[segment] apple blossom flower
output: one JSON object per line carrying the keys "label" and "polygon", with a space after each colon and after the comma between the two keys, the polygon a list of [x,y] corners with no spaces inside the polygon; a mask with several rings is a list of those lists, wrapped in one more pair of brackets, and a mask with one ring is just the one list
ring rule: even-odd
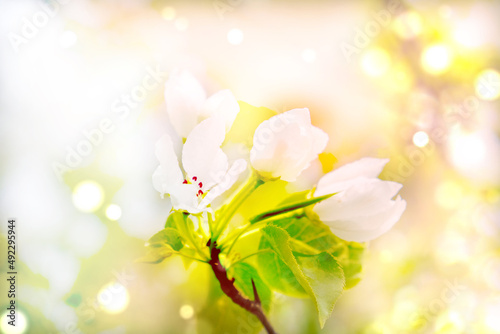
{"label": "apple blossom flower", "polygon": [[333,196],[315,205],[313,210],[325,224],[329,226],[333,233],[344,240],[362,242],[374,239],[386,232],[399,220],[406,207],[406,201],[399,196],[393,199],[402,187],[399,183],[381,180],[377,178],[389,159],[363,158],[352,163],[347,164],[323,176],[319,181],[314,194],[314,197],[335,193]]}
{"label": "apple blossom flower", "polygon": [[291,182],[295,180],[325,148],[328,140],[328,135],[320,129],[312,125],[308,108],[302,108],[300,109],[294,109],[272,117],[259,125],[254,133],[253,144],[250,154],[251,163],[255,170],[263,177],[269,179],[280,179]]}
{"label": "apple blossom flower", "polygon": [[224,120],[227,133],[239,112],[239,105],[232,93],[228,90],[222,90],[214,94],[208,98],[206,93],[202,86],[192,74],[185,70],[181,70],[175,69],[172,73],[166,83],[164,93],[167,113],[170,121],[179,136],[186,138],[193,128],[202,121],[212,116],[217,116]]}
{"label": "apple blossom flower", "polygon": [[163,198],[164,194],[170,195],[173,208],[195,214],[212,210],[208,207],[212,201],[231,187],[248,165],[244,159],[238,159],[229,167],[228,158],[221,148],[225,135],[225,122],[219,117],[211,117],[196,125],[187,137],[182,149],[182,170],[171,139],[169,135],[165,135],[156,143],[156,155],[160,163],[153,175],[153,184],[156,190],[160,192]]}

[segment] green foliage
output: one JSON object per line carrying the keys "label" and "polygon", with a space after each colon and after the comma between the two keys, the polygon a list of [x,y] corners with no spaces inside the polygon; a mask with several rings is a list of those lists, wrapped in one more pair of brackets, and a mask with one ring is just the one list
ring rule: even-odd
{"label": "green foliage", "polygon": [[[289,196],[292,199],[288,199],[284,201],[283,205],[275,209],[267,211],[257,215],[250,219],[250,223],[253,224],[260,221],[301,209],[312,205],[317,203],[330,197],[335,194],[329,194],[323,196],[311,198],[312,199],[300,199],[298,202],[294,199],[298,196],[296,195]],[[304,193],[299,193],[300,197]]]}
{"label": "green foliage", "polygon": [[183,248],[184,246],[182,239],[179,233],[176,229],[168,227],[164,229],[152,236],[146,244],[148,251],[146,255],[138,261],[140,262],[153,263],[160,263],[166,258],[177,252]]}
{"label": "green foliage", "polygon": [[[365,245],[340,239],[308,208],[332,195],[310,198],[311,190],[291,194],[287,194],[282,181],[270,181],[260,187],[248,198],[240,211],[247,223],[246,228],[238,228],[228,235],[228,242],[224,242],[221,255],[225,256],[229,279],[234,278],[234,283],[240,293],[248,299],[254,300],[252,281],[254,282],[264,310],[270,312],[274,291],[293,297],[313,299],[318,313],[319,323],[322,328],[334,309],[335,304],[344,290],[354,286],[360,281],[362,257]],[[195,231],[194,225],[188,214],[176,211],[170,214],[163,230],[154,235],[148,242],[148,253],[142,260],[146,262],[157,263],[174,254],[180,254],[187,269],[193,260],[208,261],[207,238],[201,230]],[[243,324],[247,333],[257,333],[261,327],[257,319],[237,305],[224,295],[219,286],[211,287],[211,306],[204,309],[201,313],[213,333],[230,333]],[[263,203],[258,196],[260,192],[273,194],[277,191],[281,194]],[[260,210],[256,210],[254,203],[259,203]],[[252,229],[254,233],[244,234]],[[231,253],[231,243],[235,246]],[[262,213],[252,216],[257,211]],[[236,321],[230,317],[236,317]]]}
{"label": "green foliage", "polygon": [[[302,254],[293,252],[290,243],[291,238],[285,230],[272,224],[262,229],[263,237],[263,241],[260,249],[271,248],[276,256],[270,257],[265,254],[259,255],[259,269],[271,267],[274,263],[279,263],[278,269],[288,268],[288,271],[276,273],[270,276],[264,274],[263,278],[270,286],[275,287],[275,282],[288,283],[287,285],[281,285],[277,288],[287,287],[295,287],[297,282],[303,289],[315,302],[318,311],[320,324],[323,328],[325,322],[333,310],[335,304],[342,292],[345,283],[343,271],[338,263],[330,253],[324,252],[312,255]],[[264,273],[269,273],[268,269],[261,271]],[[282,274],[285,279],[279,279]],[[294,281],[289,272],[293,274]]]}
{"label": "green foliage", "polygon": [[345,289],[353,288],[361,279],[361,271],[362,267],[361,262],[365,247],[363,244],[345,241],[334,235],[328,227],[311,215],[303,215],[286,218],[279,220],[272,221],[273,225],[280,227],[286,230],[291,238],[291,246],[293,251],[299,253],[313,255],[322,252],[329,252],[339,262],[344,272],[346,283]]}
{"label": "green foliage", "polygon": [[254,298],[252,280],[254,281],[262,306],[265,311],[269,311],[271,306],[272,300],[273,295],[271,289],[267,285],[262,279],[256,269],[252,265],[245,263],[240,262],[231,267],[229,272],[235,280],[235,284],[239,291],[249,299],[253,300]]}
{"label": "green foliage", "polygon": [[260,332],[263,327],[255,316],[239,306],[233,303],[230,298],[223,293],[218,282],[212,272],[209,283],[209,294],[207,298],[206,305],[202,308],[198,314],[197,325],[199,333],[210,334],[231,334],[235,333],[256,334]]}

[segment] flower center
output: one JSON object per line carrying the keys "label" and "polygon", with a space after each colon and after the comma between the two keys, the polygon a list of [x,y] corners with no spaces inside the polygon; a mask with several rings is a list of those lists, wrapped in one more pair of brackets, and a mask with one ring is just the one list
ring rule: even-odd
{"label": "flower center", "polygon": [[[192,184],[198,181],[198,180],[197,176],[194,176],[190,179],[192,180],[186,179],[184,179],[183,184]],[[198,187],[200,188],[197,193],[196,196],[201,196],[205,193],[201,190],[203,188],[203,184],[200,180],[200,182],[198,182]]]}

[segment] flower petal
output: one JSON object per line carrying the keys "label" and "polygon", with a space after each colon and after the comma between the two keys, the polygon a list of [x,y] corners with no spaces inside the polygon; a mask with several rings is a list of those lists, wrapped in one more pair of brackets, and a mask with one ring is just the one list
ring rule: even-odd
{"label": "flower petal", "polygon": [[217,183],[225,174],[228,168],[228,164],[227,157],[220,147],[224,140],[225,136],[225,126],[224,121],[217,117],[212,117],[203,121],[194,128],[187,138],[182,151],[182,161],[184,169],[190,178],[195,176],[203,183],[205,187],[210,187]]}
{"label": "flower petal", "polygon": [[173,208],[177,210],[181,210],[186,211],[190,213],[195,214],[199,213],[203,211],[203,207],[199,205],[198,197],[197,199],[196,194],[198,190],[197,186],[194,184],[180,184],[175,187],[170,196]]}
{"label": "flower petal", "polygon": [[210,190],[209,190],[207,194],[203,199],[200,204],[200,206],[206,207],[216,198],[221,195],[225,192],[232,187],[237,180],[240,174],[245,170],[247,166],[247,162],[243,159],[237,159],[231,166],[222,180],[215,186]]}
{"label": "flower petal", "polygon": [[222,90],[214,94],[208,98],[203,108],[203,112],[202,117],[205,119],[212,116],[216,116],[220,118],[225,121],[226,132],[229,131],[234,121],[240,110],[239,104],[230,90],[226,89],[227,90]]}
{"label": "flower petal", "polygon": [[197,124],[199,115],[206,100],[206,94],[203,88],[193,75],[186,71],[174,70],[165,85],[165,94],[166,109],[171,123],[176,131],[181,137],[186,138],[190,132]]}
{"label": "flower petal", "polygon": [[156,144],[155,151],[156,156],[159,160],[160,164],[153,174],[153,184],[156,190],[158,190],[162,195],[166,193],[171,194],[172,190],[175,185],[182,184],[183,178],[182,172],[179,166],[178,158],[175,153],[172,141],[168,135],[165,135],[160,138]]}
{"label": "flower petal", "polygon": [[[391,199],[398,193],[402,186],[401,184],[390,181],[383,181],[379,179],[368,179],[364,177],[359,177],[352,180],[343,182],[336,183],[337,189],[333,189],[333,193],[338,192],[337,194],[319,203],[314,207],[314,211],[320,216],[322,220],[330,221],[341,220],[348,220],[352,217],[361,216],[368,216],[376,214],[386,210],[392,205]],[[314,197],[326,195],[315,192]]]}
{"label": "flower petal", "polygon": [[272,117],[259,125],[255,132],[253,140],[253,146],[250,153],[250,157],[253,167],[263,176],[269,178],[280,178],[286,181],[295,181],[296,177],[305,169],[310,166],[311,161],[317,157],[324,149],[328,140],[328,135],[318,128],[311,125],[309,111],[306,107],[301,109],[294,109]]}
{"label": "flower petal", "polygon": [[331,190],[331,189],[335,183],[350,180],[362,176],[368,178],[376,178],[382,171],[384,167],[389,161],[389,159],[380,159],[367,157],[342,166],[323,176],[318,182],[317,191],[318,196],[336,192]]}
{"label": "flower petal", "polygon": [[[402,200],[399,196],[393,201],[390,209],[371,217],[359,217],[349,221],[343,221],[327,222],[327,224],[335,235],[347,241],[365,242],[376,238],[390,230],[395,223],[399,220],[406,207],[406,201]],[[367,223],[363,224],[365,228],[356,228],[355,225],[360,225],[353,222],[357,219],[363,219]],[[368,224],[369,228],[366,228]]]}

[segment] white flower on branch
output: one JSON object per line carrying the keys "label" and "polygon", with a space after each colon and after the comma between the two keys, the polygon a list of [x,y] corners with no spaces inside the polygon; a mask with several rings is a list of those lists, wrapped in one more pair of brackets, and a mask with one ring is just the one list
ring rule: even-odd
{"label": "white flower on branch", "polygon": [[309,111],[306,107],[301,109],[294,109],[275,116],[261,123],[256,129],[253,140],[253,146],[250,153],[250,158],[252,165],[259,173],[263,177],[269,179],[280,179],[291,182],[295,180],[325,148],[328,141],[328,135],[320,129],[311,125],[311,121]]}
{"label": "white flower on branch", "polygon": [[165,85],[165,93],[164,91],[167,112],[170,121],[179,136],[186,138],[196,125],[202,121],[212,116],[216,116],[224,120],[226,131],[230,128],[240,109],[238,104],[232,93],[228,90],[222,90],[207,98],[207,94],[201,85],[193,75],[187,71],[183,70],[174,70]]}
{"label": "white flower on branch", "polygon": [[166,194],[170,195],[173,208],[195,214],[211,210],[209,206],[212,201],[231,187],[246,168],[247,164],[244,159],[238,159],[230,167],[226,155],[221,148],[226,132],[224,119],[218,117],[210,117],[199,124],[189,133],[182,149],[182,170],[179,164],[179,160],[174,150],[172,140],[168,135],[164,135],[156,144],[156,155],[160,163],[153,175],[153,184],[156,190],[160,192],[162,197]]}
{"label": "white flower on branch", "polygon": [[320,180],[314,193],[315,197],[333,193],[337,194],[317,204],[314,209],[322,221],[329,226],[332,232],[344,240],[362,242],[374,239],[391,229],[394,224],[399,220],[406,207],[406,201],[399,196],[393,199],[402,187],[399,183],[381,180],[377,178],[389,159],[363,158],[357,161],[345,165],[323,176]]}

